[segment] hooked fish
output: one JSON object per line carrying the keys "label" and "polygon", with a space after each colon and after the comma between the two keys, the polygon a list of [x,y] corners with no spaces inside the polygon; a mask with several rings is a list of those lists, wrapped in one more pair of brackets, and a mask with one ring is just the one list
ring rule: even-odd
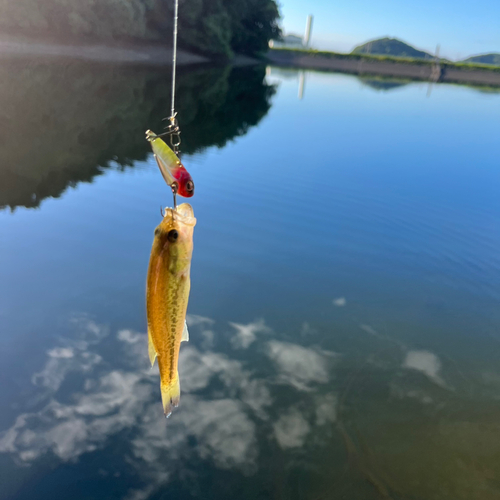
{"label": "hooked fish", "polygon": [[146,133],[146,139],[151,143],[154,154],[163,177],[170,187],[176,180],[178,184],[178,189],[177,193],[181,196],[186,197],[192,197],[194,193],[194,183],[191,176],[182,164],[179,158],[165,142],[149,129]]}
{"label": "hooked fish", "polygon": [[178,356],[181,342],[190,340],[185,319],[190,289],[190,272],[193,243],[193,233],[196,222],[192,206],[185,202],[175,209],[167,208],[162,221],[155,230],[147,277],[146,301],[147,305],[148,339],[148,350],[151,366],[157,357],[161,382],[161,394],[164,411],[167,418],[171,413],[173,408],[178,406],[180,398],[180,387],[178,371]]}

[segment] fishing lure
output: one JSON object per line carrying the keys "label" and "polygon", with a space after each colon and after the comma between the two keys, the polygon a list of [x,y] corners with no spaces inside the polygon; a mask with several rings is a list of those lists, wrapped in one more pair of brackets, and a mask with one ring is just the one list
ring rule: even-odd
{"label": "fishing lure", "polygon": [[158,136],[149,129],[146,133],[146,138],[151,144],[158,165],[164,179],[169,186],[177,185],[177,192],[180,196],[188,198],[193,196],[194,192],[194,183],[191,176],[182,164],[180,160],[168,145]]}

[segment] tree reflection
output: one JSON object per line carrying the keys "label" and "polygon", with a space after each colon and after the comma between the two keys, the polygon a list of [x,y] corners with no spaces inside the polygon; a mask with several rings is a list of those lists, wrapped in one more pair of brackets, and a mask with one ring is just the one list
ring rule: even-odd
{"label": "tree reflection", "polygon": [[[170,108],[170,77],[168,71],[137,70],[82,63],[38,63],[22,61],[11,61],[0,66],[0,114],[1,118],[0,139],[0,208],[23,206],[36,208],[45,197],[58,197],[69,186],[74,186],[79,182],[89,182],[112,165],[124,168],[146,158],[150,150],[143,136],[146,129],[161,130]],[[184,71],[179,74],[177,88],[177,107],[183,135],[182,151],[187,154],[201,151],[210,146],[223,147],[229,140],[244,134],[268,112],[275,89],[264,82],[265,68],[258,66],[237,68],[221,67]]]}

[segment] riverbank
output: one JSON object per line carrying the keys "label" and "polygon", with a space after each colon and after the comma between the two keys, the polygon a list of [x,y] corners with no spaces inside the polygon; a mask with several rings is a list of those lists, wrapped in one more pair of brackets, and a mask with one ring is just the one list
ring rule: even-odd
{"label": "riverbank", "polygon": [[[172,65],[172,49],[160,44],[120,44],[111,42],[101,43],[87,43],[69,44],[46,40],[29,39],[24,37],[19,37],[0,35],[0,58],[20,57],[61,58],[67,58],[97,62],[154,65]],[[178,50],[177,63],[181,65],[201,64],[210,62],[209,58],[183,50]]]}
{"label": "riverbank", "polygon": [[[110,41],[103,43],[68,43],[45,39],[32,39],[24,37],[18,37],[7,35],[0,35],[0,59],[16,57],[39,58],[62,58],[105,63],[160,66],[171,66],[173,52],[171,48],[160,43],[118,43]],[[205,64],[220,64],[221,62],[178,48],[177,55],[177,64],[181,66]],[[235,66],[243,66],[257,64],[262,62],[247,55],[236,54],[231,60],[225,62]]]}
{"label": "riverbank", "polygon": [[[330,52],[322,52],[309,50],[281,49],[271,49],[266,55],[268,61],[277,66],[342,72],[361,75],[375,75],[429,81],[435,81],[435,66],[433,61],[390,57],[375,56],[360,54],[341,54]],[[500,86],[500,67],[484,65],[444,62],[440,62],[440,72],[438,82],[460,83],[490,86]]]}

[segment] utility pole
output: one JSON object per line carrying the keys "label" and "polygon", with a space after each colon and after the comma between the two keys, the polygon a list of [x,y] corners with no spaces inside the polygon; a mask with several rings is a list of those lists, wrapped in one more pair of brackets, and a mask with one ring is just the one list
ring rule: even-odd
{"label": "utility pole", "polygon": [[439,52],[440,50],[440,45],[438,44],[436,48],[434,63],[432,66],[431,73],[431,79],[434,83],[435,82],[439,81],[442,72],[440,62]]}
{"label": "utility pole", "polygon": [[305,71],[303,70],[302,69],[299,73],[299,85],[298,96],[299,100],[302,100],[304,96],[305,84]]}
{"label": "utility pole", "polygon": [[440,46],[438,43],[436,50],[435,57],[431,67],[430,80],[428,88],[427,97],[430,97],[432,91],[432,87],[433,83],[439,82],[442,76],[443,70],[440,63],[440,59],[439,54],[440,50]]}
{"label": "utility pole", "polygon": [[312,15],[309,15],[307,19],[306,25],[306,29],[304,38],[304,42],[303,42],[305,47],[309,47],[310,43],[311,35],[312,31],[313,17]]}

